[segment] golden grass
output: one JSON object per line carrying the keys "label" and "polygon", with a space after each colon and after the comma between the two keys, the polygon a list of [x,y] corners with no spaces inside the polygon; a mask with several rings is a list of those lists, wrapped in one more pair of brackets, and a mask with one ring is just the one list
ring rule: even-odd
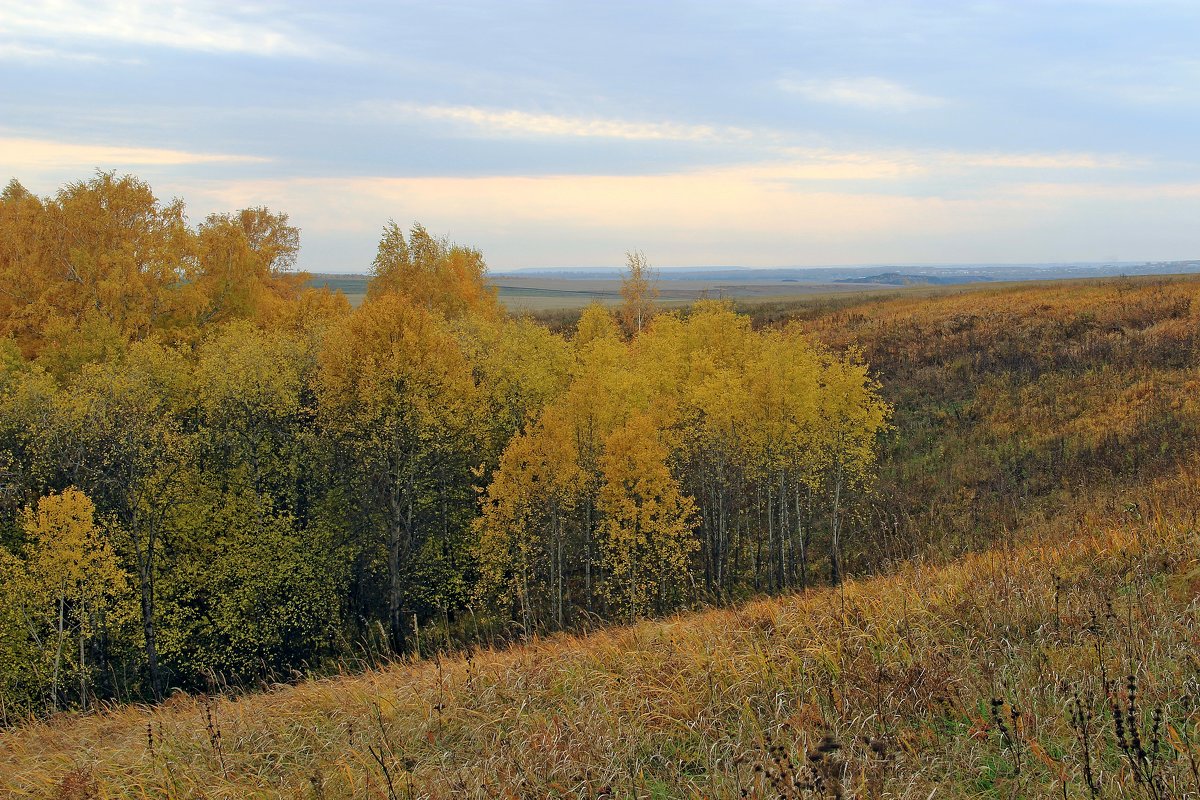
{"label": "golden grass", "polygon": [[[1091,770],[1106,796],[1151,797],[1114,736],[1109,703],[1128,704],[1127,675],[1137,677],[1136,714],[1148,749],[1156,706],[1165,717],[1156,734],[1155,779],[1179,798],[1200,788],[1187,757],[1200,758],[1195,730],[1200,718],[1200,546],[1193,523],[1200,500],[1199,474],[1186,470],[1148,489],[1155,502],[1119,495],[1082,500],[1071,513],[1029,530],[1021,547],[1002,548],[940,565],[901,564],[893,573],[826,590],[754,602],[732,610],[698,612],[579,637],[563,635],[469,657],[401,663],[360,675],[314,681],[238,698],[174,697],[159,708],[119,707],[91,716],[65,715],[0,733],[0,796],[7,798],[276,797],[738,797],[836,796],[875,797],[1088,797],[1082,742],[1069,717],[1075,697],[1093,714],[1086,746]],[[822,790],[795,788],[822,773]]]}

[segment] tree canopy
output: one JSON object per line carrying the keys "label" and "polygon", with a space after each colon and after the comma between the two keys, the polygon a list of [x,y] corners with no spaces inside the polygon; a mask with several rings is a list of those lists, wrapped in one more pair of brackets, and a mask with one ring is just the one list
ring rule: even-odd
{"label": "tree canopy", "polygon": [[0,196],[0,592],[12,601],[0,607],[0,697],[6,720],[114,698],[159,698],[172,688],[248,682],[353,659],[570,628],[596,616],[623,620],[839,576],[839,549],[853,505],[869,490],[878,440],[890,413],[861,358],[832,354],[794,328],[757,332],[727,304],[707,301],[674,313],[655,308],[653,278],[644,254],[631,253],[623,308],[589,307],[569,336],[510,315],[498,304],[480,251],[389,222],[382,231],[366,301],[354,309],[337,293],[307,288],[298,264],[299,233],[284,214],[260,207],[212,215],[192,227],[181,201],[163,202],[138,178],[102,173],[41,199],[12,181]]}

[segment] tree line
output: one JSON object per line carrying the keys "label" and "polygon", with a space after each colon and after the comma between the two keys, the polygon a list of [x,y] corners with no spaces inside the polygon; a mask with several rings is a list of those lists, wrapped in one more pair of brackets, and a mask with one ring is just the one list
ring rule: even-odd
{"label": "tree line", "polygon": [[632,620],[693,604],[838,580],[844,523],[868,487],[889,412],[865,363],[853,351],[837,356],[792,327],[758,333],[726,304],[710,301],[670,314],[656,307],[646,257],[632,253],[623,308],[589,307],[569,337],[505,312],[488,285],[480,252],[389,222],[381,237],[365,302],[353,310],[342,295],[311,287],[295,268],[300,234],[285,215],[259,207],[188,223],[182,201],[162,202],[137,178],[102,173],[43,199],[12,181],[0,196],[0,591],[0,706],[5,722],[105,699],[154,699],[173,689],[290,675],[368,652],[412,653],[420,630],[437,629],[445,642],[573,628],[586,619]]}

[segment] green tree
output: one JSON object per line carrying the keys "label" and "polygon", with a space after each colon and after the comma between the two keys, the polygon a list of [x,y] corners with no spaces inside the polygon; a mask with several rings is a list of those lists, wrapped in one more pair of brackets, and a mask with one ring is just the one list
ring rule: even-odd
{"label": "green tree", "polygon": [[306,402],[306,393],[315,371],[315,355],[307,341],[286,330],[264,330],[244,321],[236,321],[216,329],[197,347],[192,398],[196,407],[198,427],[197,445],[203,452],[204,470],[225,482],[270,496],[277,507],[296,508],[304,464],[304,450],[311,434],[312,410]]}
{"label": "green tree", "polygon": [[164,689],[157,651],[158,629],[157,588],[164,537],[170,537],[169,515],[187,496],[190,489],[185,479],[191,444],[177,412],[184,407],[191,392],[191,375],[182,352],[149,341],[136,344],[123,361],[86,366],[68,391],[57,394],[43,454],[54,484],[80,486],[104,513],[116,517],[117,548],[134,573],[140,598],[146,672],[150,694],[159,697]]}
{"label": "green tree", "polygon": [[223,492],[201,486],[175,514],[177,544],[171,572],[161,584],[161,657],[181,686],[202,688],[216,675],[237,683],[282,674],[302,664],[313,664],[333,652],[341,620],[340,600],[344,592],[347,568],[336,559],[342,553],[318,530],[302,530],[292,515],[272,509],[270,499],[241,488]]}

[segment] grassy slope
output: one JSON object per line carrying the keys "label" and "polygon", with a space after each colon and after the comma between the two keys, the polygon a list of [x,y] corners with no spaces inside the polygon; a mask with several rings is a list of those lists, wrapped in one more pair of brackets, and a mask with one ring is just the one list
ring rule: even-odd
{"label": "grassy slope", "polygon": [[[159,710],[124,708],[86,719],[68,716],[0,734],[0,796],[242,796],[389,797],[388,775],[401,796],[548,796],[599,797],[782,796],[768,775],[791,764],[799,765],[826,734],[843,748],[814,762],[818,773],[837,769],[852,796],[1031,797],[1089,797],[1085,762],[1105,796],[1151,796],[1116,741],[1108,702],[1128,703],[1125,675],[1135,673],[1143,749],[1158,743],[1157,769],[1172,797],[1200,791],[1192,760],[1200,711],[1200,571],[1194,514],[1200,503],[1197,445],[1197,280],[1059,283],[836,300],[772,309],[771,314],[798,317],[833,347],[857,342],[880,372],[898,412],[879,499],[856,533],[860,564],[879,553],[937,558],[844,587],[574,638],[562,637],[466,659],[399,665],[357,677],[314,682],[235,700],[175,699]],[[1086,752],[1068,718],[1076,695],[1092,713]],[[1004,548],[950,559],[1007,529],[1014,532]],[[1152,735],[1154,706],[1163,705],[1166,721]]]}
{"label": "grassy slope", "polygon": [[[1066,717],[1075,695],[1096,714],[1088,747],[1095,775],[1111,794],[1121,782],[1135,789],[1129,766],[1113,742],[1102,689],[1105,675],[1115,681],[1117,703],[1124,702],[1123,675],[1136,672],[1145,746],[1150,747],[1151,708],[1162,705],[1185,751],[1197,720],[1200,569],[1195,535],[1169,516],[1115,530],[1091,519],[1094,537],[970,556],[946,566],[907,567],[893,575],[849,582],[843,592],[827,590],[602,632],[583,638],[555,638],[501,652],[479,652],[472,658],[399,665],[360,676],[306,683],[232,701],[179,697],[160,709],[123,708],[85,718],[66,716],[2,735],[0,747],[0,793],[7,797],[86,796],[61,790],[95,786],[103,797],[388,796],[385,764],[400,797],[484,797],[731,797],[750,787],[752,796],[777,797],[753,765],[767,763],[771,746],[783,747],[784,761],[799,764],[826,734],[843,746],[834,763],[854,796],[938,797],[1057,796],[1065,779],[1070,797],[1085,796],[1081,746]],[[1159,771],[1200,790],[1187,761],[1164,740]],[[1190,472],[1166,490],[1182,505],[1200,503],[1200,485]],[[1022,711],[1008,740],[993,720],[991,698],[1002,699],[1001,717]]]}
{"label": "grassy slope", "polygon": [[[1035,520],[1057,518],[1076,500],[1094,495],[1100,503],[1111,485],[1133,487],[1177,469],[1200,445],[1200,279],[1186,277],[1054,282],[905,295],[771,310],[767,317],[797,318],[817,337],[836,348],[857,345],[881,376],[885,396],[895,405],[895,435],[886,443],[878,500],[862,524],[860,564],[868,566],[870,551],[901,555],[960,552],[980,547]],[[1141,503],[1136,495],[1123,502]]]}

